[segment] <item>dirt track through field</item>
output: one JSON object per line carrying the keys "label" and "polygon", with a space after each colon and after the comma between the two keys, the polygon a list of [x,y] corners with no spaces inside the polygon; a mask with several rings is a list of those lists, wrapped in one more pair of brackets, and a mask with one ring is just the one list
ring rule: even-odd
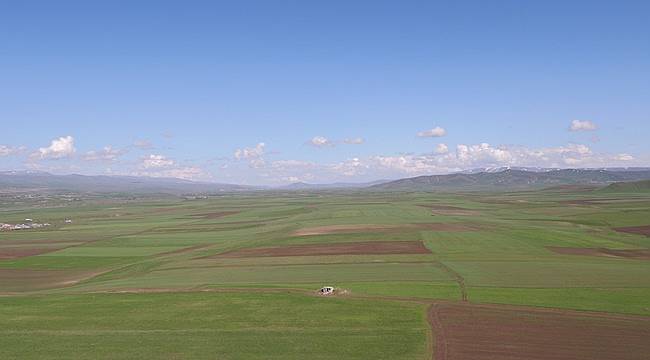
{"label": "dirt track through field", "polygon": [[650,351],[650,317],[600,314],[554,309],[540,309],[495,305],[479,305],[444,303],[435,303],[428,309],[428,319],[432,327],[435,341],[435,351],[432,358],[436,360],[481,360],[485,359],[526,360],[558,359],[563,360],[637,360],[646,359]]}
{"label": "dirt track through field", "polygon": [[465,279],[460,274],[450,267],[440,261],[436,261],[432,264],[437,267],[441,269],[451,276],[458,285],[461,292],[461,302],[468,302],[468,294],[465,283]]}
{"label": "dirt track through field", "polygon": [[290,246],[240,249],[219,254],[208,257],[209,258],[236,258],[259,257],[307,256],[328,255],[363,255],[386,254],[430,254],[430,252],[420,241],[377,241],[373,242],[338,243],[295,245]]}

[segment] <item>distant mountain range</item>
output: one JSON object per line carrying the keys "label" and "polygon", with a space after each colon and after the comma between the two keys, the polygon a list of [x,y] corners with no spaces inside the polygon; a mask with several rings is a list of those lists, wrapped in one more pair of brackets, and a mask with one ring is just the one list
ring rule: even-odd
{"label": "distant mountain range", "polygon": [[196,182],[174,178],[159,178],[124,176],[103,176],[67,175],[54,175],[46,172],[28,171],[5,171],[0,173],[0,191],[63,191],[89,193],[158,193],[175,194],[198,193],[228,192],[250,190],[256,189],[248,186],[226,184]]}
{"label": "distant mountain range", "polygon": [[411,178],[402,179],[372,186],[369,188],[374,190],[407,191],[462,190],[515,190],[540,188],[563,185],[597,185],[602,186],[617,182],[637,181],[650,179],[650,169],[645,168],[623,169],[539,169],[534,171],[517,169],[502,169],[494,171],[485,171],[458,173],[445,175],[422,176]]}
{"label": "distant mountain range", "polygon": [[535,189],[571,185],[606,186],[611,184],[611,190],[648,187],[647,182],[634,185],[616,184],[646,180],[650,180],[650,168],[571,169],[513,168],[494,168],[492,169],[480,169],[444,175],[421,176],[391,181],[383,180],[365,183],[342,183],[320,184],[297,183],[275,188],[201,182],[196,182],[173,178],[160,178],[121,176],[54,175],[46,172],[20,171],[10,171],[0,172],[0,192],[27,191],[63,191],[81,193],[129,193],[202,194],[231,192],[271,190],[296,191],[312,191],[332,189],[352,189],[376,191],[470,191],[477,190],[502,191]]}

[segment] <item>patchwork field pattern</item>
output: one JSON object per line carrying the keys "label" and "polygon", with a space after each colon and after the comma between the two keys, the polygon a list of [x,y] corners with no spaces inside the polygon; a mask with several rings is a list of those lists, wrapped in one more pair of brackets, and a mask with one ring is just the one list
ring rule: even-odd
{"label": "patchwork field pattern", "polygon": [[[650,194],[605,194],[587,189],[566,188],[549,191],[504,193],[363,193],[349,192],[223,195],[206,198],[94,199],[50,206],[40,204],[2,207],[0,222],[15,223],[28,218],[53,224],[49,229],[0,232],[0,358],[68,358],[73,348],[81,358],[213,358],[216,351],[223,359],[331,359],[330,348],[341,359],[481,359],[486,358],[639,359],[646,355],[650,313],[650,240],[646,232],[650,215]],[[339,293],[331,297],[316,296],[317,288],[334,285]]]}

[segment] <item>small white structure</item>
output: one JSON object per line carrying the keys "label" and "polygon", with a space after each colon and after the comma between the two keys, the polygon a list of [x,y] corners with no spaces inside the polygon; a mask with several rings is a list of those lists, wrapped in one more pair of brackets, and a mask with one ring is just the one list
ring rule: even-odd
{"label": "small white structure", "polygon": [[68,224],[72,223],[72,220],[70,219],[65,219],[65,223]]}
{"label": "small white structure", "polygon": [[323,295],[325,296],[334,294],[335,288],[331,286],[324,286],[326,287],[322,287],[319,291],[319,295]]}

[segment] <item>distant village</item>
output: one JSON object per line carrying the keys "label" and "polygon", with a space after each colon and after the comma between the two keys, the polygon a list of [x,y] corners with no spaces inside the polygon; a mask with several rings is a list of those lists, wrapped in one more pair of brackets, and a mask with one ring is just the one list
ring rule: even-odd
{"label": "distant village", "polygon": [[[48,227],[52,225],[49,223],[40,223],[28,218],[24,220],[24,222],[18,224],[0,223],[0,231],[26,230],[31,229],[35,229]],[[72,219],[65,219],[64,223],[68,224],[72,223]]]}

